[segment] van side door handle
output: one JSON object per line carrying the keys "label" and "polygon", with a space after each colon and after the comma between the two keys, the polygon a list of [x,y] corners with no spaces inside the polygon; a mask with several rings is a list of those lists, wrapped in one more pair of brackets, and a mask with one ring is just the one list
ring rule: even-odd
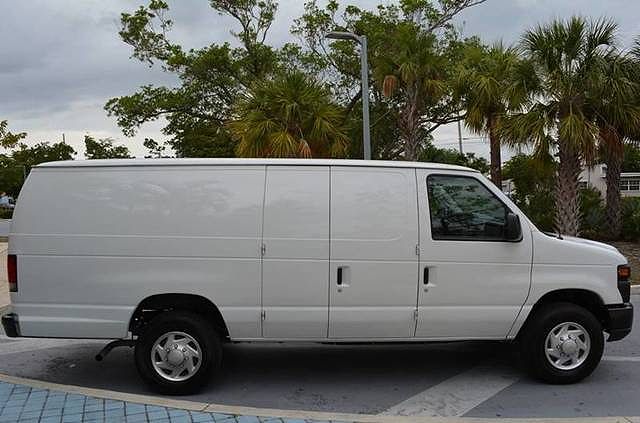
{"label": "van side door handle", "polygon": [[350,286],[350,271],[349,266],[338,266],[337,269],[337,276],[336,283],[338,290],[338,292],[342,292],[342,289]]}
{"label": "van side door handle", "polygon": [[429,282],[429,267],[424,267],[423,274],[423,286],[424,292],[428,292]]}

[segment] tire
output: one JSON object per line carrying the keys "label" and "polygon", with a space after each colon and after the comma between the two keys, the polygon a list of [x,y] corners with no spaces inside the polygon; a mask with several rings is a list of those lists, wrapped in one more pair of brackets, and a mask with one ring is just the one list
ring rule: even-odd
{"label": "tire", "polygon": [[590,375],[600,362],[604,348],[604,339],[602,325],[591,312],[580,306],[570,303],[555,303],[544,306],[536,312],[526,327],[520,343],[523,362],[532,376],[542,381],[553,384],[569,384],[578,382]]}
{"label": "tire", "polygon": [[[135,349],[135,361],[137,369],[142,379],[154,390],[165,394],[180,395],[194,393],[198,391],[208,383],[212,375],[220,366],[222,354],[222,349],[219,335],[207,321],[198,315],[186,312],[173,311],[161,314],[152,320],[146,329],[138,338]],[[152,357],[152,350],[156,351]]]}

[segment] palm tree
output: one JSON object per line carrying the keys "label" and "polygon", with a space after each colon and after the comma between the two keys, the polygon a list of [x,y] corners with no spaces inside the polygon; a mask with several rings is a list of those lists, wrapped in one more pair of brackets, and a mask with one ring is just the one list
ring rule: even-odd
{"label": "palm tree", "polygon": [[640,105],[638,101],[640,93],[640,86],[637,81],[640,74],[638,70],[639,64],[636,58],[623,52],[613,52],[602,62],[600,79],[589,102],[593,108],[594,119],[599,129],[600,147],[601,155],[607,167],[606,178],[606,233],[613,239],[617,239],[620,235],[622,226],[620,186],[620,175],[622,168],[625,138],[639,138],[638,129],[640,125]]}
{"label": "palm tree", "polygon": [[321,157],[343,157],[348,145],[348,139],[345,133],[343,113],[341,109],[332,102],[329,90],[321,84],[299,72],[294,71],[258,83],[242,96],[234,106],[232,119],[227,125],[233,138],[237,141],[236,153],[240,157],[298,157],[302,158]]}
{"label": "palm tree", "polygon": [[403,160],[417,160],[422,145],[428,137],[425,129],[428,125],[427,108],[436,106],[449,91],[446,80],[447,59],[440,49],[437,38],[431,33],[426,33],[415,25],[408,23],[400,25],[393,29],[385,43],[379,48],[386,53],[379,56],[373,55],[372,59],[374,79],[380,83],[384,97],[392,98],[398,114],[398,127],[403,149]]}
{"label": "palm tree", "polygon": [[460,68],[455,83],[457,95],[461,98],[463,107],[466,111],[465,120],[466,126],[476,133],[488,135],[490,142],[490,165],[491,179],[496,186],[501,187],[502,183],[501,164],[501,142],[497,129],[500,124],[501,117],[506,114],[509,109],[517,106],[524,101],[527,93],[520,89],[522,85],[513,83],[513,76],[521,64],[516,50],[512,48],[506,48],[501,43],[497,43],[487,50],[483,48],[475,48],[467,54],[468,60]]}
{"label": "palm tree", "polygon": [[509,144],[533,144],[538,151],[555,150],[559,159],[554,196],[556,204],[556,213],[554,221],[557,230],[568,235],[578,235],[580,221],[578,196],[579,188],[579,178],[582,162],[591,163],[595,157],[599,130],[590,113],[593,108],[589,103],[600,81],[599,72],[601,65],[613,47],[617,25],[609,20],[588,21],[580,17],[573,17],[566,21],[556,20],[546,26],[539,26],[525,33],[520,44],[527,60],[526,65],[531,73],[528,77],[531,99],[525,110],[504,118],[499,132]]}

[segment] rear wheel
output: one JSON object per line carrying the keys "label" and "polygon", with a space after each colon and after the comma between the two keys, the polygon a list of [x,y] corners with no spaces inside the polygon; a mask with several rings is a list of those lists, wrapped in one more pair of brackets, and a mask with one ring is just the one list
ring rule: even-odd
{"label": "rear wheel", "polygon": [[578,382],[591,374],[598,364],[602,356],[604,347],[604,339],[602,326],[592,313],[580,306],[569,303],[556,303],[545,306],[538,310],[526,327],[521,342],[521,353],[529,371],[534,377],[546,382],[556,384],[566,384]]}
{"label": "rear wheel", "polygon": [[166,312],[152,320],[144,332],[139,336],[135,351],[135,360],[138,371],[141,376],[153,389],[163,393],[174,394],[186,394],[195,392],[202,388],[208,382],[213,371],[218,369],[220,364],[222,351],[219,337],[211,325],[198,315],[185,312]]}

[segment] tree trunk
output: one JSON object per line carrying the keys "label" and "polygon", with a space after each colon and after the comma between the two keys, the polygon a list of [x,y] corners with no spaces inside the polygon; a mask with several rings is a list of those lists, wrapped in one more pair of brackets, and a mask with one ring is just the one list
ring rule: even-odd
{"label": "tree trunk", "polygon": [[490,161],[491,181],[500,189],[502,189],[501,160],[501,145],[500,140],[496,132],[497,120],[495,116],[492,116],[489,121],[490,156]]}
{"label": "tree trunk", "polygon": [[554,222],[557,230],[562,234],[573,236],[579,235],[580,222],[579,197],[578,199],[579,187],[579,176],[581,168],[580,157],[576,150],[560,140],[558,146],[559,162],[554,197],[555,195],[556,210]]}
{"label": "tree trunk", "polygon": [[600,136],[603,141],[604,155],[604,160],[607,167],[606,176],[606,208],[605,212],[607,231],[607,235],[613,239],[619,239],[622,231],[621,201],[620,186],[620,176],[623,158],[623,144],[621,139],[617,132],[611,129],[600,129]]}
{"label": "tree trunk", "polygon": [[399,130],[404,146],[404,159],[408,161],[415,161],[418,157],[418,151],[420,140],[420,115],[417,104],[417,89],[412,92],[408,93],[407,100],[400,113],[399,122]]}

